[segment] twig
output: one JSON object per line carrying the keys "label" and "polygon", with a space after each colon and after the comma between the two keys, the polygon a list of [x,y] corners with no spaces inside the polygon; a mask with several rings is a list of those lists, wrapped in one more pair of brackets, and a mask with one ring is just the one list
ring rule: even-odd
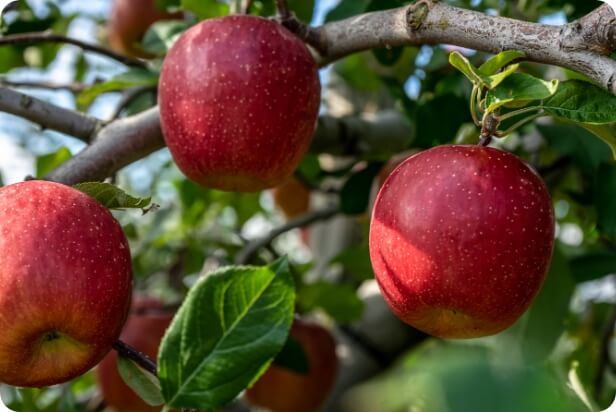
{"label": "twig", "polygon": [[122,97],[111,116],[109,120],[114,120],[120,117],[122,111],[126,108],[138,98],[142,95],[149,92],[156,93],[158,87],[154,86],[140,86],[127,89],[123,92]]}
{"label": "twig", "polygon": [[56,43],[61,43],[74,45],[85,51],[93,52],[113,59],[128,66],[143,68],[147,68],[147,62],[117,53],[109,49],[97,45],[91,44],[72,38],[62,35],[50,32],[33,32],[27,33],[14,34],[0,37],[0,45],[25,44],[31,44],[47,42]]}
{"label": "twig", "polygon": [[117,351],[120,356],[127,358],[133,361],[142,368],[153,375],[157,377],[157,366],[155,362],[148,357],[148,356],[118,339],[113,345],[113,349]]}
{"label": "twig", "polygon": [[247,264],[255,254],[262,248],[266,247],[275,239],[279,236],[294,229],[304,227],[310,225],[319,221],[326,220],[334,216],[339,212],[339,208],[336,205],[321,209],[309,212],[278,227],[272,230],[264,237],[249,242],[237,255],[235,259],[236,264]]}
{"label": "twig", "polygon": [[0,86],[6,86],[16,88],[31,88],[35,89],[56,90],[65,90],[69,91],[73,93],[80,93],[90,86],[79,82],[62,84],[45,82],[14,81],[4,79],[0,79]]}
{"label": "twig", "polygon": [[242,0],[241,3],[241,12],[244,14],[249,14],[251,8],[253,3],[253,0]]}
{"label": "twig", "polygon": [[50,129],[61,132],[87,142],[88,143],[102,125],[102,121],[93,117],[60,107],[36,98],[5,87],[0,87],[0,111],[15,115],[33,122],[39,125],[44,129]]}

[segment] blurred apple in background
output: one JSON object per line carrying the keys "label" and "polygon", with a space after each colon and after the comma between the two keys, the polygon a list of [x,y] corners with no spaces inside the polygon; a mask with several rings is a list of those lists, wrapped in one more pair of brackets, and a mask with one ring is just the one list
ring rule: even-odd
{"label": "blurred apple in background", "polygon": [[290,332],[290,337],[301,346],[307,359],[308,365],[308,374],[303,374],[273,364],[245,394],[247,400],[253,405],[268,409],[274,412],[316,412],[328,396],[337,376],[338,362],[336,351],[336,342],[328,330],[317,324],[296,319]]}
{"label": "blurred apple in background", "polygon": [[[162,302],[156,299],[135,294],[130,314],[120,337],[122,341],[142,352],[152,359],[156,359],[160,343],[166,330],[170,324],[174,315]],[[162,406],[154,407],[148,405],[130,388],[124,382],[117,369],[117,353],[112,350],[99,365],[97,369],[97,379],[105,402],[116,412],[153,412],[162,410]]]}

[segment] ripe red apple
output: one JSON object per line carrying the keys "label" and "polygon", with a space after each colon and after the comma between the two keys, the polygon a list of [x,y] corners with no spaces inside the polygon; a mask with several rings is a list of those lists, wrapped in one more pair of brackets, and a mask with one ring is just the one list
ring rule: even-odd
{"label": "ripe red apple", "polygon": [[296,168],[308,147],[315,128],[320,99],[320,87],[316,63],[302,41],[276,22],[255,16],[229,16],[204,21],[188,30],[179,38],[166,57],[162,69],[159,87],[159,99],[162,129],[166,142],[177,165],[191,180],[208,187],[230,191],[257,191],[281,184]]}
{"label": "ripe red apple", "polygon": [[399,318],[426,333],[445,338],[470,338],[494,334],[508,327],[523,314],[543,284],[553,250],[554,234],[554,220],[552,202],[543,181],[532,169],[512,154],[487,147],[450,145],[433,148],[410,157],[390,175],[378,195],[373,212],[370,230],[370,256],[377,280],[386,301]]}
{"label": "ripe red apple", "polygon": [[182,19],[182,13],[168,13],[163,10],[158,9],[155,4],[155,0],[114,0],[107,27],[108,31],[108,37],[111,48],[118,52],[131,56],[144,58],[153,57],[140,48],[140,43],[144,35],[150,26],[157,21],[165,20]]}
{"label": "ripe red apple", "polygon": [[67,186],[43,181],[29,181],[0,188],[0,348],[0,382],[16,386],[39,387],[62,383],[82,374],[94,366],[105,356],[120,333],[129,309],[132,284],[131,259],[128,244],[120,226],[108,210],[88,195]]}
{"label": "ripe red apple", "polygon": [[289,334],[302,348],[307,358],[309,365],[308,374],[303,374],[281,367],[272,365],[245,394],[248,401],[253,405],[268,409],[274,412],[315,412],[326,399],[336,379],[338,362],[336,352],[336,343],[330,333],[320,325],[309,323],[296,319]]}
{"label": "ripe red apple", "polygon": [[[159,300],[138,295],[134,298],[130,314],[119,339],[149,356],[152,359],[156,359],[160,343],[173,318],[173,313],[169,312]],[[117,365],[117,355],[116,351],[111,351],[97,367],[97,380],[100,386],[105,402],[116,412],[153,412],[162,410],[162,406],[158,407],[149,406],[129,387],[125,384],[118,372]]]}

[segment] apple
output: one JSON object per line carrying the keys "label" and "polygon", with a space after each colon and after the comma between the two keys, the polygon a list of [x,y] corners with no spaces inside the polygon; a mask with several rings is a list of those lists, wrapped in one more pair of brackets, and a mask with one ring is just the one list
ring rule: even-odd
{"label": "apple", "polygon": [[25,387],[41,387],[65,382],[84,373],[94,366],[105,356],[119,336],[129,310],[132,286],[131,258],[127,241],[120,226],[108,210],[91,197],[71,187],[44,181],[29,181],[0,188],[0,353],[0,383]]}
{"label": "apple", "polygon": [[[138,295],[134,298],[130,314],[120,337],[122,341],[144,353],[152,359],[156,359],[160,343],[174,316],[158,299]],[[103,397],[107,405],[117,412],[153,412],[162,410],[162,406],[154,407],[147,404],[129,387],[125,384],[118,372],[116,351],[111,351],[98,366],[96,372],[97,380],[101,389]]]}
{"label": "apple", "polygon": [[310,205],[310,191],[305,184],[292,175],[280,185],[272,189],[272,194],[275,204],[282,212],[287,220],[291,220],[300,216],[308,212]]}
{"label": "apple", "polygon": [[307,150],[316,125],[320,99],[320,88],[317,64],[302,41],[278,23],[260,17],[248,16],[228,16],[204,21],[186,31],[173,46],[164,60],[159,85],[159,100],[162,130],[167,144],[178,167],[188,178],[204,186],[227,191],[258,191],[281,184],[294,170]]}
{"label": "apple", "polygon": [[395,314],[403,321],[426,333],[443,338],[471,338],[494,334],[508,327],[524,313],[543,284],[552,254],[554,239],[554,217],[552,203],[547,189],[541,178],[528,166],[512,154],[488,147],[447,145],[430,149],[410,157],[389,176],[379,193],[373,211],[369,236],[370,256],[376,278],[385,299]]}
{"label": "apple", "polygon": [[290,335],[301,347],[305,353],[309,366],[308,374],[303,374],[273,364],[245,393],[245,397],[252,405],[268,409],[274,412],[315,412],[326,399],[336,379],[338,363],[336,352],[336,342],[330,333],[320,325],[296,319],[291,328]]}
{"label": "apple", "polygon": [[182,13],[169,13],[156,7],[155,0],[114,0],[107,27],[109,44],[113,50],[131,56],[145,58],[153,57],[140,48],[140,43],[145,33],[152,24],[158,21],[165,20],[182,19]]}

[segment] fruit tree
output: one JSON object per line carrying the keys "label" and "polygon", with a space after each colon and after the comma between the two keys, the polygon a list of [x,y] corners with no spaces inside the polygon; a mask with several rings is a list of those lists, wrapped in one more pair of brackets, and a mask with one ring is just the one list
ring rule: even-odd
{"label": "fruit tree", "polygon": [[597,411],[610,407],[616,394],[616,12],[609,3],[589,0],[105,0],[19,0],[0,9],[0,408],[29,412],[114,411],[432,412]]}

